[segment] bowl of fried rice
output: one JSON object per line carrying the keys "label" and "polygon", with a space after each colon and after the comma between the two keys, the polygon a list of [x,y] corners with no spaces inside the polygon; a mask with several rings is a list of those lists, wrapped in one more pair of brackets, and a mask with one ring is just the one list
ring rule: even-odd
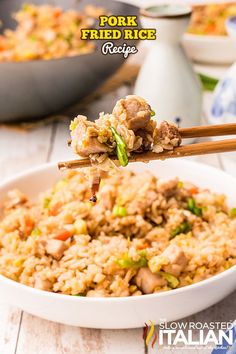
{"label": "bowl of fried rice", "polygon": [[71,171],[66,173],[59,172],[54,164],[47,164],[12,178],[0,185],[0,299],[16,306],[34,315],[50,320],[71,325],[94,328],[130,328],[141,327],[149,320],[156,324],[164,319],[171,322],[202,310],[221,300],[236,288],[235,278],[236,270],[236,179],[217,169],[194,162],[179,159],[147,164],[135,163],[102,180],[95,204],[89,201],[90,189],[84,172]]}
{"label": "bowl of fried rice", "polygon": [[[119,68],[125,60],[122,54],[116,55],[102,55],[101,48],[104,41],[100,40],[94,41],[81,39],[81,29],[98,28],[100,15],[138,15],[138,8],[121,2],[100,0],[64,1],[60,0],[54,1],[40,2],[36,0],[31,0],[27,3],[23,0],[1,0],[0,5],[0,74],[1,78],[0,87],[1,92],[0,101],[1,110],[0,117],[0,122],[32,120],[61,112],[75,104],[82,98],[90,94]],[[137,41],[127,40],[127,45],[134,45]],[[115,41],[115,45],[122,45],[123,39]]]}
{"label": "bowl of fried rice", "polygon": [[202,63],[221,64],[230,64],[234,62],[236,58],[235,49],[235,45],[232,39],[227,35],[226,24],[228,18],[236,15],[236,7],[235,2],[224,2],[222,3],[214,3],[194,5],[192,11],[191,21],[187,32],[184,36],[183,41],[184,47],[188,54],[194,61]]}

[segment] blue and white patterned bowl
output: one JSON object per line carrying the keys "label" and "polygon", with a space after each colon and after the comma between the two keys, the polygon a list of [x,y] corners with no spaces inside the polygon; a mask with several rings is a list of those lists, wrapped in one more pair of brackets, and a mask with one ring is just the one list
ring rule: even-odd
{"label": "blue and white patterned bowl", "polygon": [[230,122],[234,122],[236,119],[236,64],[234,64],[227,73],[223,80],[221,80],[216,89],[214,96],[213,103],[211,111],[211,122],[215,124],[225,123]]}
{"label": "blue and white patterned bowl", "polygon": [[[219,83],[216,88],[214,95],[213,102],[211,110],[211,115],[210,119],[211,123],[216,124],[231,122],[236,122],[236,63],[230,67],[225,76]],[[232,38],[235,39],[235,53],[236,51],[236,16],[229,18],[226,22],[227,31]]]}
{"label": "blue and white patterned bowl", "polygon": [[[229,69],[224,77],[218,84],[215,90],[211,109],[211,113],[209,117],[209,121],[211,124],[236,123],[236,63],[234,63]],[[230,153],[221,154],[222,158],[223,156],[222,162],[224,169],[231,174],[236,175],[236,152],[232,152]],[[229,36],[233,39],[233,44],[235,44],[235,54],[236,52],[236,16],[230,18],[226,21],[226,25]],[[214,140],[219,140],[232,138],[232,136],[226,136],[224,137],[214,138]],[[221,50],[221,48],[218,49]]]}
{"label": "blue and white patterned bowl", "polygon": [[226,25],[228,33],[231,37],[233,39],[236,41],[236,16],[232,16],[234,17],[230,17],[226,22]]}

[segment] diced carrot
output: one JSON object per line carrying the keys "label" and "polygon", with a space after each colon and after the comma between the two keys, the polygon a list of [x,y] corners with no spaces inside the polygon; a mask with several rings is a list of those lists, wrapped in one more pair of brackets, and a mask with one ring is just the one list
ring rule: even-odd
{"label": "diced carrot", "polygon": [[148,248],[149,246],[149,244],[147,243],[143,243],[145,244],[139,244],[136,246],[138,250],[142,250]]}
{"label": "diced carrot", "polygon": [[209,34],[214,33],[216,28],[214,27],[216,27],[214,23],[210,23],[206,26],[205,30],[207,34]]}
{"label": "diced carrot", "polygon": [[195,187],[190,188],[189,191],[191,194],[197,194],[198,192],[198,188],[194,186]]}
{"label": "diced carrot", "polygon": [[21,223],[21,230],[24,234],[25,235],[29,236],[31,232],[34,227],[34,222],[32,218],[28,215],[24,215]]}
{"label": "diced carrot", "polygon": [[60,16],[61,16],[62,12],[61,9],[55,9],[54,12],[54,17],[57,18]]}
{"label": "diced carrot", "polygon": [[62,204],[61,202],[57,202],[57,203],[52,206],[52,208],[50,205],[49,211],[49,215],[52,216],[56,216],[58,213],[60,209]]}
{"label": "diced carrot", "polygon": [[61,241],[65,241],[72,236],[71,232],[67,230],[60,230],[54,237],[54,239],[61,240]]}

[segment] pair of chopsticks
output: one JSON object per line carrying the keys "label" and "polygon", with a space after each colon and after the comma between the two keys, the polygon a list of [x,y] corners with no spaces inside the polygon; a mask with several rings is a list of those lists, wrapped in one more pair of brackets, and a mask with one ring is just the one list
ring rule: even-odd
{"label": "pair of chopsticks", "polygon": [[[225,152],[236,151],[236,139],[227,139],[225,140],[204,142],[191,144],[177,147],[172,150],[166,150],[160,153],[155,153],[150,151],[142,153],[133,153],[129,158],[129,162],[144,162],[146,163],[153,160],[163,160],[169,158],[185,157],[189,156],[202,155],[216,153],[221,153]],[[179,132],[182,139],[192,138],[209,137],[217,136],[232,135],[236,134],[236,123],[229,124],[216,125],[204,126],[198,126],[187,128],[179,128]],[[82,168],[91,166],[91,162],[89,158],[85,158],[83,159],[78,159],[70,161],[61,162],[57,163],[60,170],[67,169]],[[119,166],[119,162],[116,155],[113,156],[108,156]]]}

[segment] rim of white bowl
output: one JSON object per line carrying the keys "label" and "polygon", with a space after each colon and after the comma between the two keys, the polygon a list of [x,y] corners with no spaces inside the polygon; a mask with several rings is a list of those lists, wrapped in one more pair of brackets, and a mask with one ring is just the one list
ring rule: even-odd
{"label": "rim of white bowl", "polygon": [[217,36],[209,35],[201,35],[189,33],[185,33],[183,37],[184,39],[188,40],[192,40],[198,42],[208,42],[210,41],[216,43],[214,42],[219,42],[229,43],[234,42],[232,38],[227,35],[225,36],[215,35]]}
{"label": "rim of white bowl", "polygon": [[140,15],[153,19],[159,19],[157,20],[166,19],[170,20],[173,19],[177,19],[185,17],[190,17],[192,10],[191,6],[180,4],[159,4],[155,5],[151,5],[140,9]]}
{"label": "rim of white bowl", "polygon": [[[178,294],[183,293],[208,285],[217,281],[232,273],[236,272],[236,264],[230,268],[224,271],[209,278],[196,283],[179,288],[171,290],[158,293],[148,294],[136,296],[114,297],[88,297],[68,295],[59,293],[49,292],[31,287],[18,282],[8,278],[0,274],[0,281],[7,283],[14,287],[24,289],[29,292],[34,293],[41,296],[55,298],[67,301],[104,302],[111,302],[144,301],[147,299],[157,299],[163,297],[173,296]],[[17,174],[13,177],[5,180],[0,184],[0,190],[10,184],[14,181],[31,174],[52,168],[53,167],[57,168],[56,162],[49,162],[36,167],[28,169],[23,172]],[[182,163],[196,168],[200,166],[201,167],[212,171],[221,174],[231,178],[235,184],[236,182],[236,178],[226,172],[205,164],[193,161],[187,161],[183,159],[179,159]]]}

